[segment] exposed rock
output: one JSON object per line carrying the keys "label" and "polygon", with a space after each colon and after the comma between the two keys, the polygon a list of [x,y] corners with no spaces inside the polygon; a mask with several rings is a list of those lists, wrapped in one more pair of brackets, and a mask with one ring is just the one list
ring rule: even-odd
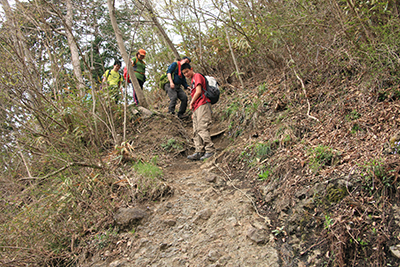
{"label": "exposed rock", "polygon": [[197,213],[197,218],[196,216],[195,222],[197,222],[201,220],[208,220],[212,214],[212,211],[210,209],[207,209],[203,210]]}
{"label": "exposed rock", "polygon": [[116,223],[124,228],[131,226],[131,224],[135,223],[141,220],[147,216],[147,214],[144,210],[137,208],[121,208],[116,213],[114,218]]}
{"label": "exposed rock", "polygon": [[120,260],[116,260],[112,262],[107,266],[109,267],[125,267],[129,266],[128,263],[128,261],[124,259],[118,259]]}
{"label": "exposed rock", "polygon": [[276,190],[277,186],[277,183],[275,182],[273,182],[269,184],[264,188],[263,193],[265,195],[264,200],[267,204],[268,203],[276,198],[278,194],[278,191]]}
{"label": "exposed rock", "polygon": [[264,191],[263,189],[265,195],[266,195],[271,192],[275,191],[277,187],[277,183],[275,182],[271,182],[273,183],[270,183],[266,186],[264,187]]}
{"label": "exposed rock", "polygon": [[140,117],[147,119],[145,118],[150,118],[156,112],[153,112],[141,106],[131,105],[129,108],[131,112],[134,116],[142,116]]}
{"label": "exposed rock", "polygon": [[167,249],[170,245],[166,243],[161,243],[160,246],[160,250],[162,251]]}
{"label": "exposed rock", "polygon": [[200,172],[200,177],[208,182],[212,182],[212,183],[216,182],[217,176],[217,175],[213,173],[208,170],[204,170]]}
{"label": "exposed rock", "polygon": [[392,246],[391,245],[390,250],[394,256],[400,259],[400,244],[399,244],[395,246]]}
{"label": "exposed rock", "polygon": [[218,250],[210,250],[207,257],[209,261],[214,262],[215,262],[220,258],[220,254]]}
{"label": "exposed rock", "polygon": [[92,267],[108,267],[109,265],[108,263],[104,262],[96,262],[90,265]]}
{"label": "exposed rock", "polygon": [[395,223],[400,227],[400,207],[397,205],[395,204],[392,206],[394,218],[395,219]]}
{"label": "exposed rock", "polygon": [[176,220],[170,219],[168,219],[164,221],[165,223],[166,224],[170,226],[172,226],[176,225]]}
{"label": "exposed rock", "polygon": [[291,201],[288,197],[282,198],[284,197],[277,199],[274,205],[274,209],[278,212],[285,211],[289,209],[291,202]]}
{"label": "exposed rock", "polygon": [[205,169],[209,169],[213,167],[216,161],[216,154],[213,154],[215,155],[205,160],[205,163],[200,166],[200,169],[205,170]]}
{"label": "exposed rock", "polygon": [[268,238],[264,230],[258,229],[252,226],[248,228],[247,233],[247,237],[254,242],[258,244],[263,244],[267,242]]}
{"label": "exposed rock", "polygon": [[264,253],[266,254],[262,255],[262,258],[265,263],[264,267],[265,266],[272,267],[278,267],[282,266],[279,263],[279,255],[277,250],[271,247],[267,247],[264,251]]}

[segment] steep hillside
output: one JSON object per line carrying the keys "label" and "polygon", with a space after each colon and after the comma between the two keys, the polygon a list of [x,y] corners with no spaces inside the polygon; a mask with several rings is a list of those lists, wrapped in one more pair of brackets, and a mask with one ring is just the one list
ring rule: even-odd
{"label": "steep hillside", "polygon": [[[347,82],[336,86],[316,86],[310,81],[305,85],[299,80],[287,80],[276,77],[246,85],[246,90],[229,90],[229,85],[225,85],[220,103],[214,105],[214,139],[218,152],[216,157],[205,162],[190,162],[185,156],[192,152],[190,117],[182,121],[175,117],[163,115],[167,105],[166,101],[157,103],[157,114],[139,123],[130,136],[134,149],[133,155],[158,156],[158,164],[164,171],[165,193],[123,202],[122,207],[145,213],[139,219],[122,223],[114,221],[120,232],[98,254],[80,259],[88,266],[237,266],[365,266],[394,266],[400,260],[394,255],[400,232],[399,200],[399,160],[396,148],[399,117],[399,87],[389,87],[378,92],[371,92]],[[120,187],[120,197],[131,190]]]}

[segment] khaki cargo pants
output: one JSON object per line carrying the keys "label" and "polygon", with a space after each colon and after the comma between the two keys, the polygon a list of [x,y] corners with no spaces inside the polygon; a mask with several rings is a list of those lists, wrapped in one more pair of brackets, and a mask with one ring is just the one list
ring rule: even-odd
{"label": "khaki cargo pants", "polygon": [[193,125],[195,150],[196,154],[198,152],[212,153],[215,152],[215,148],[210,136],[210,131],[212,119],[211,110],[211,104],[207,103],[207,104],[202,105],[195,110],[193,114]]}

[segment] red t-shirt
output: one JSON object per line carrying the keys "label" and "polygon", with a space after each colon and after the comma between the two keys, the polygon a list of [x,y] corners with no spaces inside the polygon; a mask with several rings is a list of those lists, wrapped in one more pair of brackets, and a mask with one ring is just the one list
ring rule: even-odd
{"label": "red t-shirt", "polygon": [[201,85],[202,89],[201,96],[198,98],[196,100],[193,104],[193,111],[194,111],[199,107],[211,101],[204,95],[204,93],[206,89],[206,82],[204,77],[199,73],[195,73],[193,77],[192,78],[191,85],[192,83],[191,90],[191,97],[193,98],[194,95],[196,91],[196,87],[199,85]]}

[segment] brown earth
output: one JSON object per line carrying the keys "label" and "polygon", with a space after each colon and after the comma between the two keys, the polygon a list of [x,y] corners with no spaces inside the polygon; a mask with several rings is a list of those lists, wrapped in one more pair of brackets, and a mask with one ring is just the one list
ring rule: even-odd
{"label": "brown earth", "polygon": [[[301,87],[285,91],[282,80],[269,83],[266,90],[262,92],[257,88],[228,96],[215,106],[213,135],[218,154],[206,162],[193,162],[186,159],[186,155],[193,152],[191,121],[189,117],[183,120],[161,112],[147,119],[132,120],[132,129],[129,135],[129,151],[126,158],[126,168],[131,160],[149,160],[157,155],[159,167],[163,170],[162,186],[154,195],[149,194],[139,199],[133,192],[137,176],[128,167],[127,176],[131,184],[118,185],[114,189],[121,199],[128,194],[134,197],[120,202],[119,208],[140,218],[119,227],[119,232],[108,239],[107,244],[96,253],[82,253],[81,266],[397,266],[399,260],[393,253],[392,246],[399,243],[400,227],[398,177],[400,173],[399,156],[393,153],[388,142],[398,131],[400,99],[390,94],[394,88],[387,89],[385,99],[381,99],[382,92],[368,93],[359,88],[348,86],[346,90],[308,87],[307,95],[302,95]],[[324,162],[325,153],[330,153],[330,158]],[[260,148],[267,148],[262,154]],[[269,175],[261,176],[267,170]]]}

